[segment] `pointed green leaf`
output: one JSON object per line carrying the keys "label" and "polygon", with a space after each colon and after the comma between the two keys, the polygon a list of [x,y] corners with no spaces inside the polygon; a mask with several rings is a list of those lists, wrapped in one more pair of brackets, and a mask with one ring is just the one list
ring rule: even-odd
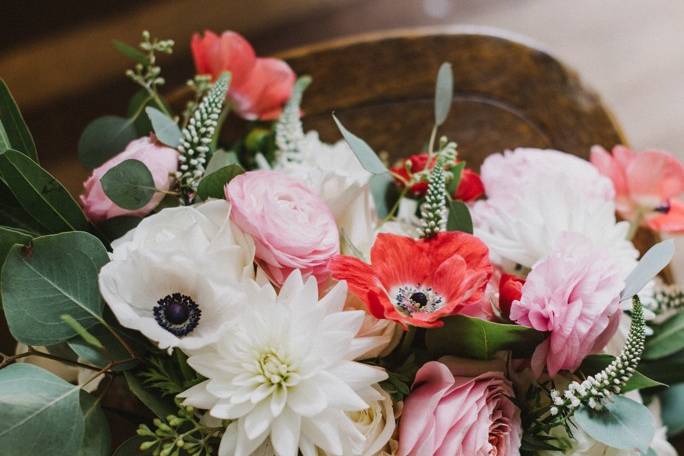
{"label": "pointed green leaf", "polygon": [[101,342],[77,321],[69,315],[64,314],[59,317],[68,325],[87,343],[97,348],[101,349],[105,348],[104,347]]}
{"label": "pointed green leaf", "polygon": [[239,164],[230,164],[206,176],[200,181],[197,192],[199,197],[203,200],[210,198],[215,198],[224,199],[224,186],[228,183],[236,176],[244,173],[244,169]]}
{"label": "pointed green leaf", "polygon": [[645,453],[648,449],[655,433],[655,426],[653,416],[649,410],[644,405],[623,396],[614,396],[603,411],[595,411],[583,406],[575,412],[573,419],[578,426],[594,439],[610,447],[619,449],[630,450],[638,449]]}
{"label": "pointed green leaf", "polygon": [[145,206],[152,198],[156,192],[155,183],[152,174],[143,162],[133,159],[129,159],[124,161],[107,171],[100,180],[105,193],[117,206],[130,210],[136,210]]}
{"label": "pointed green leaf", "polygon": [[126,57],[137,63],[146,64],[148,63],[148,59],[147,55],[140,50],[121,41],[117,40],[113,40],[113,44],[116,50]]}
{"label": "pointed green leaf", "polygon": [[205,175],[208,175],[226,166],[234,164],[240,165],[238,157],[235,151],[226,151],[221,149],[217,149],[212,155],[206,168]]}
{"label": "pointed green leaf", "polygon": [[458,189],[461,179],[463,170],[465,166],[465,162],[460,162],[449,170],[452,174],[452,178],[448,182],[447,187],[447,193],[453,197]]}
{"label": "pointed green leaf", "polygon": [[447,231],[459,231],[471,234],[473,233],[473,222],[468,208],[462,201],[450,200],[449,203],[449,212],[447,222]]}
{"label": "pointed green leaf", "polygon": [[63,185],[35,162],[22,153],[10,149],[0,153],[0,173],[4,181],[24,210],[45,229],[51,232],[58,232],[74,230],[87,230],[89,226],[88,222],[79,206]]}
{"label": "pointed green leaf", "polygon": [[450,63],[446,62],[440,66],[438,73],[436,83],[434,109],[435,111],[435,124],[438,126],[442,125],[448,116],[453,100],[453,71]]}
{"label": "pointed green leaf", "polygon": [[444,355],[451,355],[477,359],[491,359],[497,351],[509,350],[520,356],[529,356],[540,342],[544,340],[546,334],[523,326],[491,322],[477,318],[458,315],[444,318],[445,325],[440,328],[433,328],[426,332],[426,346],[433,357],[438,357]]}
{"label": "pointed green leaf", "polygon": [[91,328],[101,317],[103,303],[99,293],[97,277],[101,267],[109,261],[107,251],[97,238],[85,232],[69,232],[35,238],[29,247],[17,245],[11,248],[3,267],[0,279],[0,290],[5,313],[10,331],[16,340],[31,345],[53,345],[74,337],[78,333],[61,319],[62,315],[69,314],[85,328]]}
{"label": "pointed green leaf", "polygon": [[684,313],[679,313],[654,329],[654,334],[646,340],[645,349],[643,356],[643,360],[656,360],[676,353],[684,349]]}
{"label": "pointed green leaf", "polygon": [[134,120],[116,116],[105,116],[96,119],[86,126],[79,140],[78,147],[78,157],[81,163],[88,169],[94,169],[124,150],[130,142],[138,137],[134,124]]}
{"label": "pointed green leaf", "polygon": [[5,183],[0,180],[0,225],[20,228],[26,231],[36,233],[43,233],[45,229],[41,226],[26,212]]}
{"label": "pointed green leaf", "polygon": [[394,182],[394,178],[388,173],[372,175],[369,182],[369,186],[377,214],[380,219],[384,219],[388,214],[394,202],[390,203],[388,200],[392,197],[394,197],[395,202],[398,196],[395,192],[391,192],[395,189]]}
{"label": "pointed green leaf", "polygon": [[[68,347],[80,358],[86,362],[97,367],[104,367],[111,362],[124,361],[130,358],[130,356],[126,349],[121,344],[103,325],[98,324],[88,330],[89,333],[99,341],[104,347],[98,348],[85,340],[81,334],[67,341]],[[114,370],[124,370],[133,366],[136,363],[126,363],[115,366]]]}
{"label": "pointed green leaf", "polygon": [[[591,355],[584,359],[579,369],[585,376],[594,375],[608,366],[615,358],[610,355],[598,354],[596,355]],[[637,370],[623,388],[622,392],[624,393],[634,390],[638,390],[656,387],[668,386],[650,378],[638,371]]]}
{"label": "pointed green leaf", "polygon": [[80,403],[85,422],[84,434],[80,449],[76,456],[109,456],[111,453],[111,439],[109,425],[106,417],[101,408],[97,399],[88,393],[81,391],[80,396]]}
{"label": "pointed green leaf", "polygon": [[363,140],[346,129],[335,115],[333,113],[333,118],[338,128],[342,134],[345,140],[363,167],[365,169],[372,174],[383,174],[388,173],[387,168],[370,146]]}
{"label": "pointed green leaf", "polygon": [[21,113],[4,80],[0,79],[0,151],[11,149],[18,150],[34,161],[38,161],[36,149],[34,141],[25,123]]}
{"label": "pointed green leaf", "polygon": [[69,383],[42,368],[26,363],[17,363],[0,370],[0,454],[10,456],[44,455],[61,456],[77,455],[83,441],[85,424],[79,401],[79,387]]}
{"label": "pointed green leaf", "polygon": [[138,378],[130,371],[125,371],[124,374],[130,390],[137,398],[157,416],[164,419],[169,415],[177,412],[176,408],[171,400],[164,399],[158,395],[152,393],[146,389],[142,381]]}
{"label": "pointed green leaf", "polygon": [[684,432],[684,384],[678,384],[672,386],[660,395],[660,401],[662,408],[662,415],[663,423],[667,428],[669,436],[674,436]]}
{"label": "pointed green leaf", "polygon": [[181,130],[176,123],[165,114],[153,107],[146,107],[145,111],[152,124],[155,135],[160,142],[170,147],[175,148],[179,145],[182,137],[182,134]]}

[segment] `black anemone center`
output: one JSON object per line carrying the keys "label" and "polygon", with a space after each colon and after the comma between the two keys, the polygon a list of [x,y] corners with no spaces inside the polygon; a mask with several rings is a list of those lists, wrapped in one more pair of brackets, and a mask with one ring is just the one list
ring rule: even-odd
{"label": "black anemone center", "polygon": [[658,206],[654,208],[654,211],[657,212],[664,214],[668,214],[671,209],[671,205],[669,201],[665,201],[665,202]]}
{"label": "black anemone center", "polygon": [[422,292],[415,292],[411,294],[410,299],[421,307],[422,307],[426,306],[428,302],[428,298],[427,295]]}
{"label": "black anemone center", "polygon": [[198,325],[201,315],[201,311],[199,307],[191,297],[178,293],[172,293],[158,300],[156,305],[153,309],[155,319],[160,326],[178,337],[185,336],[194,330]]}

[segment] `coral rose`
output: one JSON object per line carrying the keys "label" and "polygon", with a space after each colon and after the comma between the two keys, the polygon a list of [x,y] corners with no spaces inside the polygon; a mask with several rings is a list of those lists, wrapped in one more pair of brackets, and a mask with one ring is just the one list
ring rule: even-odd
{"label": "coral rose", "polygon": [[339,232],[332,213],[320,197],[316,195],[303,183],[280,172],[261,170],[246,173],[233,178],[225,188],[226,197],[232,204],[231,218],[236,225],[253,237],[256,247],[256,256],[258,261],[276,285],[281,285],[293,270],[299,269],[305,277],[313,274],[321,285],[329,276],[327,264],[331,257],[339,253]]}
{"label": "coral rose", "polygon": [[601,173],[612,180],[616,193],[616,207],[621,216],[630,220],[639,219],[652,230],[676,233],[684,233],[684,201],[678,199],[684,192],[684,165],[668,152],[655,150],[636,152],[622,146],[615,146],[611,154],[599,146],[594,146],[591,151],[591,161]]}
{"label": "coral rose", "polygon": [[603,348],[617,329],[621,313],[619,297],[624,285],[619,265],[607,250],[594,246],[587,237],[574,233],[567,233],[559,241],[559,246],[546,258],[534,265],[523,286],[521,299],[513,302],[510,313],[511,320],[528,327],[551,333],[544,342],[536,348],[532,358],[532,368],[537,377],[541,374],[545,365],[551,376],[555,376],[561,369],[576,370],[587,355]]}
{"label": "coral rose", "polygon": [[432,361],[422,366],[418,372],[411,392],[405,402],[399,427],[399,456],[518,456],[522,434],[520,412],[510,399],[514,396],[512,385],[500,372],[485,372],[475,377],[459,376],[442,362]]}
{"label": "coral rose", "polygon": [[256,56],[254,50],[248,41],[239,34],[231,31],[223,32],[220,36],[210,31],[205,31],[204,36],[197,34],[193,35],[191,47],[196,69],[198,74],[209,74],[216,79],[223,71],[229,71],[232,76],[228,94],[235,110],[242,118],[249,119],[271,120],[278,117],[284,104],[291,95],[296,76],[290,67],[282,60],[271,58],[260,58]]}
{"label": "coral rose", "polygon": [[89,219],[94,222],[100,222],[114,217],[126,215],[133,216],[144,216],[151,212],[160,202],[165,195],[160,192],[155,193],[151,200],[142,208],[135,210],[127,210],[116,205],[105,193],[101,184],[100,180],[109,170],[126,160],[133,159],[143,162],[152,174],[156,189],[163,191],[168,191],[173,181],[173,175],[177,169],[178,163],[178,154],[176,150],[162,145],[156,141],[154,137],[150,136],[137,139],[130,142],[124,151],[110,159],[100,166],[94,169],[90,176],[84,183],[84,192],[80,196],[80,201]]}

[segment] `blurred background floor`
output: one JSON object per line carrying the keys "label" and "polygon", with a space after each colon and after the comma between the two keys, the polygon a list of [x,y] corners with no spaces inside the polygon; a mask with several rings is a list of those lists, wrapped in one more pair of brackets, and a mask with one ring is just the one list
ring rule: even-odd
{"label": "blurred background floor", "polygon": [[[177,42],[175,55],[162,61],[169,88],[180,85],[193,73],[188,41],[193,31],[233,29],[247,35],[261,55],[313,42],[358,33],[402,27],[473,24],[502,28],[530,37],[579,72],[583,79],[598,91],[615,114],[631,144],[637,148],[654,147],[668,149],[684,160],[684,137],[681,125],[684,114],[684,4],[683,0],[241,0],[128,0],[83,2],[79,0],[44,1],[30,0],[3,0],[3,27],[0,31],[0,73],[15,94],[36,140],[42,162],[74,192],[78,192],[86,171],[74,162],[79,134],[90,119],[106,114],[124,114],[130,96],[136,88],[122,75],[129,63],[110,46],[113,38],[137,44],[141,30],[147,28],[156,36],[173,39]],[[684,276],[684,261],[678,260],[679,277]]]}

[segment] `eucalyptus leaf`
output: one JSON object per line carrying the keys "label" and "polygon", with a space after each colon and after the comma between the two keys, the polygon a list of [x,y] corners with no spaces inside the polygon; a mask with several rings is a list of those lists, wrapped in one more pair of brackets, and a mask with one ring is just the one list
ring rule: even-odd
{"label": "eucalyptus leaf", "polygon": [[662,415],[663,423],[667,428],[669,436],[674,436],[684,432],[684,384],[678,384],[671,387],[660,395],[660,402],[662,409]]}
{"label": "eucalyptus leaf", "polygon": [[62,184],[30,158],[20,152],[10,149],[0,153],[0,173],[4,181],[25,212],[29,214],[33,219],[50,232],[58,232],[74,230],[87,230],[89,226],[88,222],[80,207]]}
{"label": "eucalyptus leaf", "polygon": [[527,327],[516,325],[490,322],[482,319],[460,315],[444,318],[444,327],[434,328],[426,332],[426,345],[432,357],[438,357],[444,355],[452,355],[475,359],[491,359],[499,351],[512,351],[517,356],[529,356],[544,339],[546,334]]}
{"label": "eucalyptus leaf", "polygon": [[654,330],[654,334],[646,340],[645,349],[642,359],[649,360],[656,360],[676,353],[684,349],[684,313],[679,313],[666,321]]}
{"label": "eucalyptus leaf", "polygon": [[595,411],[586,407],[582,407],[576,411],[573,418],[576,424],[590,436],[600,442],[613,448],[628,450],[637,449],[646,454],[655,433],[655,425],[652,413],[642,404],[623,396],[614,396],[602,411]]}
{"label": "eucalyptus leaf", "polygon": [[0,152],[9,149],[14,149],[24,154],[34,161],[38,161],[35,143],[25,123],[21,113],[9,89],[4,80],[0,79]]}
{"label": "eucalyptus leaf", "polygon": [[182,137],[182,134],[181,130],[176,123],[165,114],[153,107],[146,107],[145,111],[152,124],[155,135],[160,142],[170,147],[175,148],[179,145]]}
{"label": "eucalyptus leaf", "polygon": [[438,73],[436,83],[434,109],[435,111],[435,124],[438,126],[442,125],[448,116],[453,100],[453,71],[450,63],[446,62],[440,66]]}
{"label": "eucalyptus leaf", "polygon": [[81,391],[80,396],[80,402],[81,408],[85,421],[83,440],[77,456],[109,456],[111,453],[111,438],[109,426],[107,419],[101,408],[97,399],[88,393]]}
{"label": "eucalyptus leaf", "polygon": [[682,382],[684,382],[684,350],[666,357],[655,360],[642,360],[639,366],[640,371],[649,377],[658,381],[671,385]]}
{"label": "eucalyptus leaf", "polygon": [[395,202],[398,197],[395,192],[391,191],[395,189],[393,177],[388,173],[383,174],[376,174],[371,176],[369,183],[370,192],[374,203],[376,212],[379,218],[383,219],[388,215],[393,203],[389,201],[393,195]]}
{"label": "eucalyptus leaf", "polygon": [[4,456],[26,456],[31,455],[72,456],[78,454],[83,440],[85,424],[79,400],[80,387],[71,384],[44,369],[28,363],[16,363],[0,370],[0,453]]}
{"label": "eucalyptus leaf", "polygon": [[94,169],[124,150],[127,145],[138,136],[134,123],[135,119],[129,119],[117,116],[105,116],[96,119],[87,125],[79,140],[78,147],[78,157],[81,163],[88,169]]}
{"label": "eucalyptus leaf", "polygon": [[33,236],[15,228],[0,226],[0,268],[4,262],[5,258],[13,245],[16,244],[21,244],[25,245],[29,243],[33,237]]}
{"label": "eucalyptus leaf", "polygon": [[333,118],[343,137],[363,167],[365,169],[372,174],[383,174],[388,173],[387,168],[370,146],[363,140],[346,129],[335,115],[333,113]]}
{"label": "eucalyptus leaf", "polygon": [[150,202],[156,191],[154,179],[150,171],[144,163],[138,160],[133,159],[129,159],[120,163],[106,172],[102,177],[100,181],[106,195],[117,205],[122,208],[129,210],[136,210],[141,208]]}
{"label": "eucalyptus leaf", "polygon": [[643,287],[660,273],[671,261],[674,255],[675,248],[673,239],[669,239],[658,243],[653,246],[642,256],[637,265],[628,276],[625,280],[625,287],[621,294],[621,300],[631,299],[635,295],[639,293]]}
{"label": "eucalyptus leaf", "polygon": [[[579,370],[586,375],[594,375],[608,366],[615,358],[611,355],[597,354],[595,355],[591,355],[585,358]],[[637,370],[625,385],[622,391],[624,393],[634,390],[638,390],[656,387],[665,387],[665,384],[652,379]]]}
{"label": "eucalyptus leaf", "polygon": [[119,216],[108,219],[98,224],[98,227],[105,236],[111,241],[118,239],[137,226],[142,221],[142,217],[130,216]]}
{"label": "eucalyptus leaf", "polygon": [[473,233],[473,222],[468,208],[462,201],[450,200],[449,203],[449,212],[447,220],[447,231],[459,231],[471,234]]}
{"label": "eucalyptus leaf", "polygon": [[205,174],[208,175],[228,165],[235,164],[240,165],[239,160],[236,152],[232,151],[226,151],[221,149],[217,149],[212,155],[207,165]]}
{"label": "eucalyptus leaf", "polygon": [[164,419],[171,414],[175,414],[177,410],[173,402],[153,393],[146,389],[142,381],[130,371],[125,371],[124,374],[125,378],[132,393],[148,408],[157,416]]}
{"label": "eucalyptus leaf", "polygon": [[117,40],[113,40],[113,44],[116,50],[128,58],[137,63],[146,64],[148,63],[148,59],[147,55],[140,50],[121,41]]}
{"label": "eucalyptus leaf", "polygon": [[31,233],[42,233],[46,230],[34,220],[32,216],[25,211],[7,185],[0,179],[0,225],[9,226],[19,228]]}
{"label": "eucalyptus leaf", "polygon": [[153,131],[152,123],[147,115],[143,115],[147,106],[157,107],[157,104],[145,89],[141,89],[133,95],[129,101],[127,112],[127,117],[133,120],[133,124],[138,137],[146,136]]}
{"label": "eucalyptus leaf", "polygon": [[100,320],[103,306],[99,291],[97,278],[100,268],[109,261],[107,251],[97,238],[85,232],[68,232],[35,238],[29,247],[18,245],[12,247],[3,266],[0,281],[0,290],[5,313],[10,331],[16,340],[31,345],[53,345],[74,337],[78,333],[60,317],[67,313],[85,328],[90,328]]}
{"label": "eucalyptus leaf", "polygon": [[[67,341],[68,346],[78,357],[88,363],[97,367],[104,367],[111,362],[123,361],[129,359],[130,355],[117,339],[103,325],[99,324],[89,329],[89,333],[99,341],[103,347],[99,348],[88,342],[81,334]],[[132,363],[118,364],[113,370],[124,370],[136,364]]]}
{"label": "eucalyptus leaf", "polygon": [[244,173],[244,169],[239,164],[230,164],[204,177],[199,183],[197,191],[198,196],[203,200],[210,198],[215,198],[224,199],[224,186],[236,176]]}

